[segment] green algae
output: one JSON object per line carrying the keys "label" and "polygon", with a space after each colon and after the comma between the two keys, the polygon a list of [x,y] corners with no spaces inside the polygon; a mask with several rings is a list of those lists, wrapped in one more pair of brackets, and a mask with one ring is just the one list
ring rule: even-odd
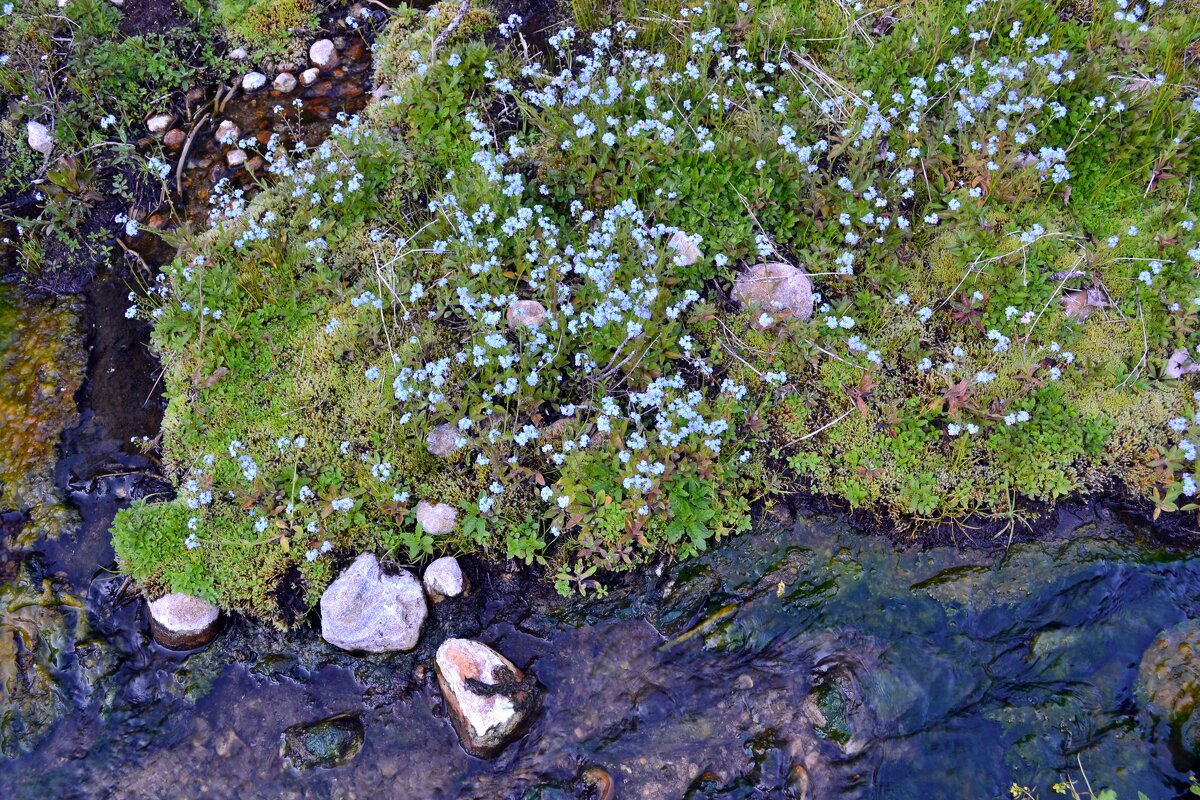
{"label": "green algae", "polygon": [[22,298],[14,288],[0,283],[0,510],[18,511],[27,518],[16,543],[25,547],[40,537],[56,537],[68,528],[74,517],[55,489],[53,473],[61,431],[73,425],[77,417],[75,395],[83,380],[87,360],[78,326],[79,302],[66,299],[52,299],[35,303]]}

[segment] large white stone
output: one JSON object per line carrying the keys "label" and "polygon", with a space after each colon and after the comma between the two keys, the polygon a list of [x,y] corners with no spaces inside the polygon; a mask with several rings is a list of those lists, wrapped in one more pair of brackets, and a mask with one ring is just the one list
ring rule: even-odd
{"label": "large white stone", "polygon": [[[435,659],[436,674],[454,725],[466,750],[479,757],[493,757],[510,741],[517,736],[540,701],[541,691],[536,682],[529,679],[500,653],[479,642],[463,639],[448,639],[439,647]],[[473,688],[467,681],[474,681],[492,688],[486,692]]]}
{"label": "large white stone", "polygon": [[506,316],[509,327],[515,329],[522,327],[529,328],[537,328],[545,322],[547,311],[541,303],[535,300],[518,300],[507,309]]}
{"label": "large white stone", "polygon": [[214,135],[215,140],[220,144],[230,144],[238,140],[240,132],[238,126],[230,120],[223,120],[219,124]]}
{"label": "large white stone", "polygon": [[245,92],[254,92],[264,87],[267,83],[267,77],[262,73],[254,71],[245,75],[242,80],[242,87]]}
{"label": "large white stone", "polygon": [[156,135],[160,135],[166,132],[174,118],[171,114],[157,114],[149,118],[146,122],[147,128],[149,132]]}
{"label": "large white stone", "polygon": [[273,88],[282,93],[291,93],[297,86],[297,80],[290,72],[281,72],[275,79],[273,83]]}
{"label": "large white stone", "polygon": [[436,559],[427,567],[423,577],[423,583],[426,591],[430,598],[436,602],[445,598],[457,597],[465,591],[465,579],[460,566],[454,557],[447,556]]}
{"label": "large white stone", "polygon": [[668,243],[670,248],[676,251],[675,263],[684,266],[689,266],[698,262],[702,255],[695,239],[681,231],[675,231]]}
{"label": "large white stone", "polygon": [[805,321],[811,318],[813,311],[812,282],[802,270],[782,262],[766,262],[754,266],[739,275],[735,281],[734,295],[743,306],[753,309],[760,309],[774,318],[783,315],[795,317]]}
{"label": "large white stone", "polygon": [[31,121],[27,121],[27,143],[34,150],[45,155],[49,155],[53,151],[55,143],[51,133],[47,126],[39,122]]}
{"label": "large white stone", "polygon": [[457,510],[451,505],[444,503],[432,503],[422,500],[417,503],[416,514],[416,519],[422,526],[425,532],[434,535],[443,535],[451,533],[455,530],[457,518]]}
{"label": "large white stone", "polygon": [[456,427],[448,422],[435,427],[427,436],[426,441],[427,449],[434,455],[441,457],[447,457],[453,454],[462,447],[460,434]]}
{"label": "large white stone", "polygon": [[311,45],[309,51],[309,57],[312,64],[317,67],[323,70],[330,70],[338,64],[338,57],[336,49],[332,41],[326,38],[318,40]]}
{"label": "large white stone", "polygon": [[375,555],[367,553],[359,556],[324,592],[320,601],[322,636],[327,642],[343,649],[376,652],[412,649],[418,643],[422,626],[427,614],[426,601],[419,582],[411,573],[403,572],[393,575],[383,574]]}
{"label": "large white stone", "polygon": [[179,593],[171,593],[148,603],[152,634],[158,643],[173,649],[193,649],[209,643],[219,633],[219,608],[197,597]]}

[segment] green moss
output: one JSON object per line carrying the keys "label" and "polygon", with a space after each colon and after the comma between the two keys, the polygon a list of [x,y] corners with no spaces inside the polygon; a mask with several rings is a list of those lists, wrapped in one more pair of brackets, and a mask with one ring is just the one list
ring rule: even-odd
{"label": "green moss", "polygon": [[[162,305],[153,337],[168,369],[163,461],[180,485],[180,500],[123,512],[114,535],[125,567],[153,587],[185,587],[230,607],[278,620],[277,586],[298,574],[311,604],[344,558],[366,549],[414,562],[449,551],[548,564],[560,589],[600,590],[603,571],[632,569],[659,555],[686,557],[747,526],[750,501],[789,488],[831,495],[904,525],[986,516],[1013,519],[1061,498],[1119,481],[1177,508],[1191,469],[1184,444],[1193,385],[1164,375],[1170,352],[1200,345],[1199,282],[1191,266],[1197,203],[1182,178],[1200,166],[1190,131],[1190,99],[1171,87],[1114,89],[1109,77],[1152,65],[1173,76],[1193,25],[1128,40],[1113,20],[1082,21],[1031,0],[1005,0],[987,11],[1012,36],[968,37],[980,24],[959,5],[925,2],[870,30],[848,32],[840,5],[799,0],[758,11],[718,2],[692,15],[658,2],[623,12],[632,40],[597,59],[606,78],[580,92],[558,86],[551,102],[536,94],[563,68],[584,86],[583,54],[598,41],[578,34],[553,64],[532,68],[520,40],[492,34],[490,11],[477,11],[434,49],[458,7],[444,2],[432,14],[401,7],[381,38],[375,73],[386,97],[320,149],[305,184],[288,178],[220,228],[193,240],[163,277],[173,297]],[[811,321],[735,309],[728,301],[737,271],[767,257],[803,266],[820,295]],[[951,58],[975,68],[952,73],[957,92],[991,93],[997,59],[1023,60],[1043,32],[1049,47],[1073,50],[1070,81],[1045,58],[1005,77],[1005,99],[1043,92],[1066,110],[1039,101],[1002,125],[991,105],[968,121],[944,93]],[[418,500],[447,503],[459,513],[454,533],[432,536],[414,518]],[[551,317],[537,332],[508,326],[504,315],[515,298],[539,300]],[[701,239],[696,263],[677,263],[664,241],[678,228]],[[1067,315],[1061,298],[1090,288],[1104,300],[1086,320]],[[425,437],[446,425],[464,444],[447,458],[430,455]],[[700,44],[716,26],[725,30],[720,49]],[[654,63],[636,56],[638,46],[662,50]],[[1162,163],[1154,187],[1145,184],[1147,164]]]}

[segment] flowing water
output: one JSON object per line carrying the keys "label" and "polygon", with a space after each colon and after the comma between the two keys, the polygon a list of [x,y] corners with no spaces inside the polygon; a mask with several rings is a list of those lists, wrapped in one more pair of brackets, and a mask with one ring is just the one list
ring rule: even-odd
{"label": "flowing water", "polygon": [[[1167,549],[1143,523],[1121,521],[1103,504],[1062,510],[1053,536],[1006,550],[906,548],[857,531],[841,518],[803,510],[788,524],[770,521],[690,562],[643,569],[598,601],[554,598],[545,579],[465,560],[474,591],[433,607],[420,646],[411,654],[354,657],[324,645],[311,626],[286,634],[234,620],[208,648],[185,655],[164,650],[150,641],[144,605],[115,572],[107,528],[116,507],[168,490],[131,438],[155,436],[163,408],[144,323],[123,319],[128,279],[117,273],[94,282],[85,305],[29,305],[7,290],[0,294],[0,464],[4,464],[0,564],[0,798],[582,798],[986,798],[1006,796],[1013,781],[1041,788],[1067,775],[1154,799],[1185,796],[1200,736],[1160,714],[1138,681],[1146,650],[1168,660],[1185,651],[1155,639],[1200,615],[1200,555]],[[451,635],[482,639],[534,674],[547,690],[544,708],[525,736],[489,762],[469,757],[458,744],[429,666],[438,642]],[[261,138],[292,125],[326,125],[337,110],[365,102],[365,62],[351,58],[338,84],[313,88],[310,110],[283,121],[263,97],[227,109],[241,128]],[[344,712],[358,716],[365,733],[361,751],[343,766],[297,770],[279,755],[284,730]],[[190,217],[203,217],[206,185],[226,175],[219,150],[205,139],[187,179]],[[1177,694],[1199,693],[1195,657],[1182,660]]]}

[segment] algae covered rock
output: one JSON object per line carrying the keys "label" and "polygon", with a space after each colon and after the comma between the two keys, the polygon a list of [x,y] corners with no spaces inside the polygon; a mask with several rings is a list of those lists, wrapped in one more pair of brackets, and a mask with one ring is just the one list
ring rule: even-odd
{"label": "algae covered rock", "polygon": [[364,727],[357,715],[344,713],[314,723],[298,724],[288,728],[283,732],[280,754],[289,763],[298,769],[306,769],[316,767],[330,768],[348,763],[361,751],[365,737]]}
{"label": "algae covered rock", "polygon": [[320,601],[322,636],[329,643],[346,650],[377,652],[412,649],[417,644],[427,613],[426,601],[419,582],[412,574],[404,571],[393,575],[384,574],[375,556],[369,553],[360,555],[324,592]]}
{"label": "algae covered rock", "polygon": [[502,655],[486,645],[476,641],[463,639],[448,639],[438,648],[435,664],[438,680],[454,726],[465,749],[474,756],[492,758],[520,734],[540,705],[542,691],[533,676],[527,676]]}
{"label": "algae covered rock", "polygon": [[1139,667],[1138,684],[1138,696],[1156,712],[1175,724],[1181,724],[1192,715],[1200,698],[1200,620],[1190,620],[1163,631],[1143,654]]}

